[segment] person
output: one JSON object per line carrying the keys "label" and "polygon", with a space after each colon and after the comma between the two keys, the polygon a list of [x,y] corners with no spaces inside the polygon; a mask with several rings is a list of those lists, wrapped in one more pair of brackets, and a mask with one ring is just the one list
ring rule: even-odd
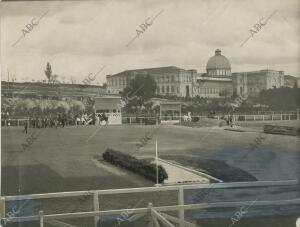
{"label": "person", "polygon": [[225,118],[227,126],[229,127],[229,116],[228,114]]}
{"label": "person", "polygon": [[81,124],[84,125],[85,125],[85,119],[83,114],[81,117]]}
{"label": "person", "polygon": [[56,129],[58,126],[58,121],[55,117],[54,120],[54,124]]}
{"label": "person", "polygon": [[75,119],[76,123],[76,125],[77,127],[80,123],[80,119],[78,115],[76,115],[76,121]]}
{"label": "person", "polygon": [[230,126],[233,127],[233,116],[231,114],[229,117]]}
{"label": "person", "polygon": [[65,126],[66,117],[65,114],[63,114],[61,120],[62,128],[66,127]]}
{"label": "person", "polygon": [[25,121],[24,126],[24,131],[27,135],[28,129],[28,125],[27,121]]}
{"label": "person", "polygon": [[98,114],[96,114],[96,125],[100,125],[100,118]]}

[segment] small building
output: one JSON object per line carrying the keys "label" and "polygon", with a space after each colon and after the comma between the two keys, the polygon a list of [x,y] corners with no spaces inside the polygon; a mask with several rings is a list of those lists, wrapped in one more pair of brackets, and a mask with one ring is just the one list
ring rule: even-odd
{"label": "small building", "polygon": [[160,104],[160,119],[162,124],[170,124],[179,123],[181,120],[181,103],[179,102],[164,102]]}
{"label": "small building", "polygon": [[111,125],[118,125],[122,124],[121,102],[121,97],[117,96],[104,96],[102,97],[96,97],[95,100],[95,115],[98,116],[104,113],[107,118],[108,116],[108,124]]}

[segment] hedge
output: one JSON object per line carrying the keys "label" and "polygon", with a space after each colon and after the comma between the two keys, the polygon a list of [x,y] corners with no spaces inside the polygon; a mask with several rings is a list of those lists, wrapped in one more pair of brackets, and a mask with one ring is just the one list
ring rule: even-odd
{"label": "hedge", "polygon": [[[103,154],[103,159],[108,162],[109,162],[114,165],[122,167],[135,173],[143,176],[148,179],[154,181],[152,182],[156,182],[156,165],[147,160],[140,160],[130,155],[108,148]],[[158,182],[161,183],[166,179],[168,179],[168,176],[166,171],[160,164],[158,167]]]}

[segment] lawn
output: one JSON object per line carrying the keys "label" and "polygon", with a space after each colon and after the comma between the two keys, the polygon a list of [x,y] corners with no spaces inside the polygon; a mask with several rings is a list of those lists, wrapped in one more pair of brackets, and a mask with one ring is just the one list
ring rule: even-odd
{"label": "lawn", "polygon": [[[158,149],[159,155],[172,155],[197,156],[202,159],[206,159],[220,161],[227,165],[238,168],[247,172],[259,180],[273,180],[298,179],[300,175],[300,157],[299,146],[300,139],[296,137],[266,134],[266,138],[261,143],[256,145],[255,149],[251,149],[251,144],[255,143],[255,139],[260,136],[259,132],[238,132],[226,131],[221,128],[195,128],[169,125],[159,126],[135,126],[126,125],[122,126],[94,127],[96,126],[50,129],[29,129],[29,134],[24,134],[21,128],[8,128],[2,129],[2,194],[7,195],[38,193],[78,190],[119,188],[151,186],[153,183],[137,175],[122,171],[122,174],[113,174],[108,169],[95,164],[94,158],[101,155],[108,147],[134,155],[142,157],[155,157],[155,140],[158,140]],[[136,143],[148,133],[154,132],[153,138],[142,147],[137,150]],[[22,143],[26,143],[26,139],[32,133],[40,134],[26,150],[22,151]]]}
{"label": "lawn", "polygon": [[[183,155],[187,157],[196,157],[212,160],[218,160],[230,166],[238,168],[252,175],[259,180],[277,180],[298,179],[300,175],[300,165],[299,138],[290,136],[268,135],[264,141],[254,150],[249,150],[250,144],[259,136],[259,132],[246,132],[242,133],[226,131],[221,128],[194,128],[181,126],[163,125],[158,130],[156,126],[136,126],[124,125],[122,126],[110,126],[98,128],[94,126],[74,128],[40,129],[29,129],[29,134],[24,134],[21,128],[2,128],[1,132],[2,146],[2,195],[9,195],[39,193],[100,189],[153,186],[152,182],[132,173],[117,169],[112,169],[108,166],[98,165],[93,158],[100,156],[109,147],[141,157],[154,157],[155,151],[155,139],[158,143],[159,155]],[[123,195],[100,198],[102,209],[111,209],[133,207],[141,199],[140,207],[145,206],[149,200],[156,205],[171,205],[176,203],[176,195],[169,193],[148,193],[133,196]],[[90,198],[82,203],[78,202],[78,197],[73,200],[60,200],[46,201],[41,208],[47,213],[66,211],[91,209],[91,202]],[[148,133],[156,130],[152,139],[139,149],[136,149],[136,143]],[[22,152],[22,143],[26,143],[26,139],[34,131],[38,136],[26,150]],[[238,199],[229,193],[227,199]],[[214,198],[223,198],[222,195]]]}

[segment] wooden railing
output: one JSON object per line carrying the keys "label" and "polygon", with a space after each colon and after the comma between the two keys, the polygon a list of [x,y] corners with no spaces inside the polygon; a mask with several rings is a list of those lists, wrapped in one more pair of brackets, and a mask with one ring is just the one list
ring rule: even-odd
{"label": "wooden railing", "polygon": [[[89,217],[94,217],[94,226],[96,227],[100,217],[112,215],[120,215],[124,212],[129,212],[132,214],[148,215],[150,224],[157,226],[157,219],[166,226],[175,226],[169,222],[178,222],[180,227],[187,226],[194,226],[194,224],[186,222],[184,216],[184,211],[194,209],[217,208],[224,208],[244,206],[253,204],[253,201],[224,202],[210,203],[184,204],[184,196],[185,190],[194,189],[203,189],[207,188],[222,189],[247,188],[281,186],[292,186],[300,184],[299,180],[290,180],[286,181],[267,181],[245,182],[226,183],[204,184],[181,185],[171,186],[161,186],[153,187],[133,188],[115,189],[101,190],[83,191],[63,192],[40,194],[25,195],[32,200],[40,199],[59,198],[82,196],[92,196],[93,200],[94,211],[70,213],[50,214],[46,214],[41,210],[38,215],[22,217],[7,217],[5,206],[6,202],[15,201],[24,199],[24,196],[9,196],[1,197],[0,210],[1,218],[6,222],[39,221],[41,227],[48,222],[53,225],[62,226],[73,226],[60,221],[64,219],[69,219]],[[129,193],[154,192],[162,192],[164,191],[177,191],[178,205],[152,207],[152,203],[147,206],[149,207],[127,209],[109,210],[100,210],[99,197],[101,195],[111,195]],[[258,201],[252,206],[267,206],[300,205],[300,197],[289,200]],[[174,217],[161,212],[168,212],[170,211],[178,211],[178,217]]]}

